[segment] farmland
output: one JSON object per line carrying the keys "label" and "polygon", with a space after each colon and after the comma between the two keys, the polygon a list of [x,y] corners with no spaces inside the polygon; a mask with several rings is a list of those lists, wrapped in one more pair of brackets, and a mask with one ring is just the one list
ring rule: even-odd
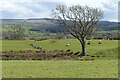
{"label": "farmland", "polygon": [[[71,61],[67,60],[61,61],[51,61],[37,60],[33,61],[23,60],[16,60],[6,61],[6,60],[2,62],[2,72],[3,70],[2,76],[5,78],[117,78],[118,74],[118,58],[117,60],[118,52],[118,40],[102,40],[102,44],[98,44],[98,41],[100,40],[91,40],[93,44],[89,45],[86,44],[88,56],[82,57],[84,58],[88,57],[95,56],[93,61]],[[46,51],[53,50],[65,50],[69,49],[75,53],[76,51],[80,51],[81,53],[81,46],[78,41],[79,40],[73,39],[49,39],[47,40],[40,41],[28,40],[4,40],[2,41],[2,45],[3,51],[11,51],[30,50],[34,50],[38,51],[38,49],[35,49],[28,44],[32,44],[31,43],[36,45],[37,46],[42,46]],[[66,46],[66,44],[70,44],[70,46]],[[52,41],[57,41],[54,43],[52,43]],[[104,58],[101,56],[105,56]],[[105,73],[107,74],[102,74]],[[88,40],[87,41],[88,43]],[[98,56],[100,57],[97,57]],[[23,74],[24,73],[26,74]]]}
{"label": "farmland", "polygon": [[[101,40],[102,44],[99,44],[99,40],[98,39],[94,40],[93,38],[90,40],[85,40],[87,44],[91,40],[91,45],[86,44],[87,55],[88,56],[80,57],[76,55],[73,55],[77,52],[81,53],[82,51],[80,42],[69,34],[64,32],[65,30],[64,26],[62,25],[58,25],[51,23],[50,23],[45,19],[40,20],[42,19],[35,20],[37,19],[29,20],[30,19],[24,20],[16,20],[12,19],[14,20],[3,20],[3,27],[2,25],[3,36],[2,45],[2,51],[6,54],[3,54],[7,56],[5,58],[9,55],[6,55],[7,53],[11,54],[11,52],[15,53],[16,54],[14,58],[17,60],[13,60],[12,58],[8,58],[11,60],[3,60],[2,63],[2,77],[7,78],[117,78],[118,76],[118,40]],[[113,22],[109,22],[103,21],[97,25],[98,30],[95,36],[92,37],[98,36],[96,37],[99,38],[102,34],[102,36],[106,36],[108,35],[112,37],[117,37],[118,32],[117,27],[117,23]],[[5,37],[9,37],[8,31],[9,31],[11,25],[20,25],[24,30],[25,28],[25,34],[24,39],[18,40],[11,40]],[[35,47],[41,46],[47,53],[49,57],[44,59],[40,59],[38,55],[36,59],[34,59],[29,58],[28,57],[32,55],[33,57],[40,54],[41,53],[37,54],[36,51],[40,51],[40,49],[37,49],[32,46],[29,45],[33,43]],[[67,57],[63,57],[61,56],[56,58],[60,58],[58,59],[50,59],[54,57],[54,53],[50,54],[52,57],[49,56],[49,52],[51,52],[60,51],[58,50],[63,51],[62,56],[66,55],[68,53],[63,53],[67,51],[65,50],[70,50],[72,54],[68,59],[64,59]],[[25,55],[24,51],[25,52],[27,52],[28,56],[27,57],[28,59],[22,59],[16,58],[17,53],[22,55],[22,51]],[[65,37],[69,37],[67,39],[63,38]],[[70,44],[67,47],[66,44]],[[27,51],[31,51],[30,53],[28,52]],[[75,58],[71,57],[75,56]],[[76,57],[78,58],[76,61]],[[62,35],[62,38],[58,38],[61,37]],[[44,40],[41,39],[46,39]]]}
{"label": "farmland", "polygon": [[120,76],[119,62],[120,58],[119,53],[120,48],[119,43],[120,38],[119,35],[119,26],[120,26],[118,18],[119,16],[117,13],[119,12],[118,7],[120,10],[120,5],[118,0],[96,0],[98,1],[92,0],[93,1],[87,0],[70,0],[72,1],[67,0],[59,1],[49,0],[49,1],[21,0],[17,3],[16,0],[6,1],[8,0],[3,0],[1,3],[0,12],[2,12],[1,19],[0,18],[1,23],[0,32],[0,53],[1,51],[0,58],[0,79],[5,80],[33,80],[33,79],[40,80],[48,79],[49,80],[63,79],[68,80],[108,80],[118,80]]}
{"label": "farmland", "polygon": [[[74,52],[80,51],[81,53],[81,46],[78,40],[76,39],[59,39],[61,40],[57,39],[52,40],[54,39],[47,39],[49,40],[40,41],[36,41],[36,42],[33,40],[3,40],[2,43],[2,47],[3,49],[1,50],[5,51],[9,51],[11,50],[15,51],[26,50],[39,50],[37,49],[36,49],[30,46],[29,44],[35,44],[37,46],[41,46],[46,50],[56,50],[54,49],[62,50],[60,49],[65,50],[69,49]],[[112,55],[117,55],[118,51],[117,53],[118,44],[118,40],[102,40],[102,44],[98,44],[99,40],[92,40],[91,39],[92,43],[91,45],[86,45],[86,49],[88,54],[91,55],[99,54],[100,52],[104,52],[103,54],[105,53],[106,54],[110,56],[110,55],[114,56]],[[70,44],[70,46],[66,46],[66,44]],[[54,43],[52,43],[52,41],[57,41]],[[115,51],[113,50],[116,49]],[[108,54],[107,52],[108,50]]]}
{"label": "farmland", "polygon": [[[40,37],[45,38],[50,38],[57,37],[55,36],[59,33],[63,33],[67,30],[66,29],[63,25],[57,25],[53,23],[51,23],[47,20],[49,19],[44,19],[44,18],[42,19],[24,19],[26,20],[22,19],[19,20],[15,19],[9,19],[11,20],[3,19],[2,22],[3,20],[2,24],[3,38],[5,38],[8,30],[9,28],[9,26],[14,25],[21,25],[21,27],[25,29],[25,34],[30,37],[32,38],[36,38]],[[96,32],[94,37],[98,37],[96,38],[100,37],[100,35],[106,36],[109,35],[113,37],[115,37],[118,33],[118,24],[117,22],[101,21],[102,22],[98,22],[100,23],[96,26],[98,30],[96,31],[98,32]],[[66,36],[70,36],[70,37],[72,36],[68,35]]]}
{"label": "farmland", "polygon": [[118,65],[117,60],[99,60],[95,61],[3,61],[2,65],[3,69],[2,68],[3,72],[2,76],[5,78],[117,78],[118,76]]}

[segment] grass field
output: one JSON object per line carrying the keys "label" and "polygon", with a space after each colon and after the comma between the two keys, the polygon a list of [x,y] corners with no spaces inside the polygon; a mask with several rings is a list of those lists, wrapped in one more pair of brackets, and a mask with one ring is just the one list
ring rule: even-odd
{"label": "grass field", "polygon": [[[54,40],[56,41],[55,43],[51,43],[52,40],[50,39],[48,40],[42,41],[38,41],[36,42],[32,40],[22,40],[24,41],[20,40],[22,41],[18,40],[3,40],[2,43],[2,50],[5,51],[12,50],[16,51],[23,50],[36,50],[32,47],[28,45],[31,44],[31,43],[36,45],[37,46],[42,46],[44,49],[49,50],[60,49],[67,50],[65,49],[70,49],[75,52],[76,51],[81,51],[81,45],[78,40],[74,39],[66,39]],[[96,53],[98,51],[104,50],[113,49],[118,47],[118,41],[116,40],[102,40],[102,44],[98,44],[99,40],[91,40],[93,44],[89,45],[86,45],[87,49],[87,52],[90,53]],[[66,47],[66,44],[70,44],[70,46]]]}
{"label": "grass field", "polygon": [[[98,42],[100,40],[92,40],[92,43],[94,43],[90,45],[86,45],[87,49],[87,53],[90,55],[104,55],[106,56],[105,59],[96,58],[94,61],[2,61],[2,76],[5,78],[117,78],[118,74],[118,59],[113,57],[118,56],[118,41],[116,40],[102,40],[102,44],[99,45]],[[65,50],[70,49],[74,52],[79,51],[81,52],[81,46],[77,40],[75,39],[67,39],[55,40],[57,42],[53,43],[50,42],[54,40],[49,39],[50,40],[41,41],[37,41],[37,42],[30,40],[22,40],[24,41],[16,40],[3,40],[2,43],[2,50],[5,51],[14,50],[12,51],[27,50],[38,50],[28,45],[31,44],[31,43],[36,45],[37,46],[41,46],[46,50],[50,50],[61,49]],[[70,46],[66,46],[66,44],[70,44]]]}
{"label": "grass field", "polygon": [[2,68],[3,72],[3,77],[8,78],[117,78],[118,76],[118,65],[117,60],[99,60],[95,61],[3,61],[2,65],[3,69]]}
{"label": "grass field", "polygon": [[[80,51],[81,53],[81,45],[78,40],[74,39],[65,39],[55,40],[57,42],[53,43],[50,43],[54,40],[49,39],[50,40],[40,41],[36,41],[36,42],[32,40],[22,40],[24,41],[16,40],[3,40],[2,43],[2,50],[5,51],[13,50],[13,51],[28,50],[38,50],[29,45],[30,44],[34,44],[34,45],[43,47],[46,50],[51,50],[60,49],[58,50],[62,49],[64,50],[71,49],[71,51],[75,52]],[[90,45],[86,45],[86,48],[88,55],[103,55],[110,56],[114,57],[112,56],[117,56],[118,54],[118,41],[116,40],[102,40],[102,44],[98,44],[99,40],[92,40],[92,44]],[[66,46],[66,44],[70,44],[70,46]]]}

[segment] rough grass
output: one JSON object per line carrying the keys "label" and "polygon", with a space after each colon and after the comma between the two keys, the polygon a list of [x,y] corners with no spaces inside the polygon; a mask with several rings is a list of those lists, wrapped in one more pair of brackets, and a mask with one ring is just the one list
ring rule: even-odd
{"label": "rough grass", "polygon": [[118,65],[117,60],[99,60],[95,61],[3,61],[2,66],[3,74],[2,76],[6,78],[117,78],[118,76]]}
{"label": "rough grass", "polygon": [[[29,45],[29,44],[33,44],[37,46],[42,46],[45,50],[49,51],[50,50],[65,50],[69,49],[75,53],[75,52],[80,51],[81,53],[81,45],[78,40],[74,39],[68,39],[54,40],[48,39],[50,40],[40,41],[36,41],[36,42],[32,40],[22,40],[24,41],[17,40],[3,40],[2,43],[2,47],[3,49],[1,50],[5,51],[9,51],[11,50],[15,51],[26,50],[39,50],[37,49],[36,49]],[[97,57],[101,56],[116,57],[118,53],[118,40],[102,40],[102,44],[98,44],[99,40],[92,40],[92,44],[91,45],[87,45],[86,43],[86,49],[89,56],[99,56]],[[70,46],[66,46],[66,44],[70,44]],[[57,41],[56,42],[52,43],[53,41]]]}
{"label": "rough grass", "polygon": [[[53,40],[49,39],[44,41],[39,41],[35,42],[32,40],[22,40],[24,41],[20,40],[2,40],[2,43],[3,51],[6,50],[4,51],[12,50],[16,51],[23,50],[30,50],[28,49],[34,50],[34,48],[28,45],[32,43],[36,45],[37,46],[41,46],[47,50],[61,49],[66,50],[66,49],[70,49],[74,51],[81,51],[81,46],[78,40],[76,39],[63,39],[57,40],[56,38],[55,42],[56,41],[55,43],[51,43],[51,42]],[[118,40],[102,40],[102,44],[98,44],[99,40],[92,40],[92,43],[94,43],[90,45],[86,45],[87,49],[88,54],[89,53],[93,52],[96,53],[94,52],[107,49],[111,49],[119,47],[118,46]],[[66,44],[70,44],[70,46],[66,47]]]}
{"label": "rough grass", "polygon": [[[15,61],[2,61],[2,76],[5,78],[117,78],[118,76],[118,62],[117,57],[115,58],[114,56],[117,56],[118,52],[118,41],[116,40],[102,40],[102,44],[99,45],[98,42],[100,40],[92,40],[92,43],[94,43],[90,45],[86,45],[87,49],[88,56],[86,57],[95,56],[96,56],[94,61],[21,61],[23,60]],[[29,50],[36,50],[38,49],[34,49],[31,45],[30,47],[29,44],[34,44],[37,46],[41,46],[48,51],[57,49],[62,50],[62,49],[65,50],[70,49],[74,52],[80,51],[81,53],[81,47],[79,43],[76,39],[63,39],[59,40],[55,40],[57,42],[51,43],[54,40],[51,40],[39,41],[35,42],[31,40],[22,40],[24,41],[16,40],[3,40],[2,43],[2,49],[3,51],[7,51],[14,50],[12,51]],[[99,56],[105,56],[104,59]],[[66,46],[66,44],[70,44],[70,46]],[[98,56],[100,57],[97,57]]]}

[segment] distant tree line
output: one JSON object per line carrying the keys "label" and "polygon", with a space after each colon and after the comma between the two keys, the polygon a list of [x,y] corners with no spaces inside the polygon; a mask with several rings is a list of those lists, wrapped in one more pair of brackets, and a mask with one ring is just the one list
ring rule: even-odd
{"label": "distant tree line", "polygon": [[[2,35],[3,39],[23,39],[25,37],[33,38],[40,37],[44,37],[49,36],[49,38],[54,38],[52,37],[59,38],[64,38],[66,35],[63,36],[64,32],[65,34],[66,29],[64,25],[60,24],[59,25],[54,23],[47,23],[49,22],[44,23],[38,22],[40,24],[32,23],[28,24],[28,22],[25,22],[23,23],[16,20],[8,20],[10,21],[5,20],[8,22],[3,21],[3,25],[2,24],[3,28]],[[100,35],[104,36],[102,37],[109,35],[110,35],[112,39],[120,39],[115,35],[118,35],[118,32],[117,32],[119,24],[117,22],[113,22],[103,21],[101,22],[99,22],[97,26],[97,32],[95,34],[97,35],[92,36],[96,39],[102,39],[99,37],[101,37]],[[24,27],[22,26],[33,27],[28,29],[28,33],[26,32],[25,34],[25,30],[27,30],[26,28],[22,28]],[[16,32],[14,31],[15,29],[13,28],[16,28],[16,30],[19,29],[21,29]],[[115,32],[111,32],[111,30],[116,30]],[[34,33],[44,33],[42,34],[37,34],[37,35]],[[3,26],[9,26],[7,28]],[[103,33],[102,31],[107,31]],[[54,34],[49,34],[51,33],[56,33]],[[69,37],[71,38],[71,36],[66,36]],[[18,25],[19,27],[19,28],[17,27]],[[6,28],[6,30],[3,29]],[[60,36],[62,35],[63,37]],[[20,33],[21,31],[21,35]],[[10,25],[7,25],[8,24]]]}
{"label": "distant tree line", "polygon": [[[39,32],[48,31],[51,33],[54,33],[65,32],[66,30],[65,26],[61,24],[57,25],[58,24],[49,24],[45,23],[47,24],[40,24],[42,25],[38,24],[41,26],[35,26],[28,30],[31,31],[35,31]],[[118,30],[118,23],[114,22],[101,21],[103,22],[99,22],[97,26],[97,30],[100,31],[107,31],[114,30]]]}
{"label": "distant tree line", "polygon": [[23,39],[25,35],[25,29],[24,29],[19,25],[13,25],[9,26],[8,30],[3,32],[3,35],[1,36],[4,36],[4,39],[16,40]]}
{"label": "distant tree line", "polygon": [[48,26],[44,25],[39,27],[34,27],[28,30],[33,31],[43,32],[46,31],[52,33],[66,32],[65,31],[66,29],[64,25],[60,24],[49,24],[51,25],[46,25]]}

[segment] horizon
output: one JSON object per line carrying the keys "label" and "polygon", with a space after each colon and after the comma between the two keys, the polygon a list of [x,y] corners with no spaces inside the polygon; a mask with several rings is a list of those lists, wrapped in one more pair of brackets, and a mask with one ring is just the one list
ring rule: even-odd
{"label": "horizon", "polygon": [[[36,20],[40,20],[45,18],[25,18],[27,19],[21,18],[20,19],[18,18],[14,19],[16,18],[12,19],[0,19],[1,20],[29,20],[31,19]],[[106,20],[102,20],[98,22],[119,22],[117,21],[110,21]]]}

